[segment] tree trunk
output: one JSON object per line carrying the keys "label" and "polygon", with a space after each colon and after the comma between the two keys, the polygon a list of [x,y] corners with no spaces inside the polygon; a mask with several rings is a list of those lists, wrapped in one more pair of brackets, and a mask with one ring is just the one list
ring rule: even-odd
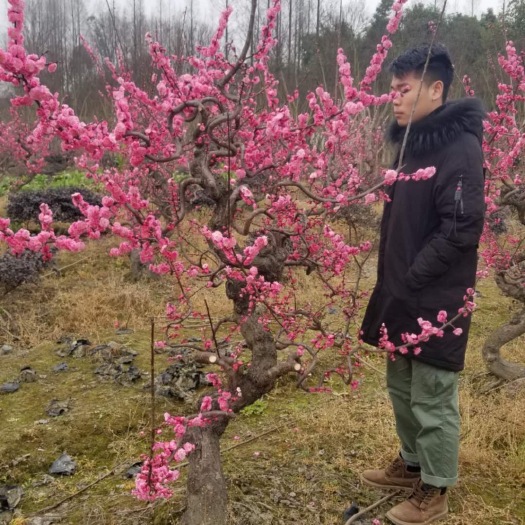
{"label": "tree trunk", "polygon": [[226,427],[227,421],[222,424],[216,424],[205,427],[196,427],[189,430],[186,435],[189,442],[195,444],[196,448],[189,456],[189,469],[187,487],[187,508],[181,522],[182,525],[227,525],[227,489],[221,465],[220,448],[220,438]]}
{"label": "tree trunk", "polygon": [[486,364],[490,372],[503,379],[512,381],[521,378],[525,378],[525,366],[504,360],[501,356],[501,349],[504,345],[522,335],[525,334],[525,308],[515,316],[510,322],[499,327],[487,338],[482,350],[482,354]]}
{"label": "tree trunk", "polygon": [[[220,438],[230,421],[226,416],[207,426],[190,428],[184,436],[197,447],[189,456],[189,475],[187,485],[187,509],[182,520],[182,525],[227,525],[227,489],[221,466],[220,447]],[[250,368],[244,373],[237,375],[233,383],[229,382],[229,390],[236,398],[229,407],[236,414],[244,407],[259,399],[273,388],[277,378],[294,370],[294,360],[278,361],[277,350],[273,334],[260,323],[258,311],[248,312],[249,302],[242,294],[243,284],[232,279],[227,282],[226,289],[227,296],[235,305],[235,313],[239,318],[241,332],[252,355]],[[253,262],[259,268],[259,274],[272,281],[282,275],[283,266],[288,254],[287,238],[274,234],[269,237],[269,245],[266,254],[263,249]],[[219,213],[216,208],[215,214]]]}
{"label": "tree trunk", "polygon": [[321,4],[320,0],[318,0],[317,3],[317,9],[316,28],[316,37],[317,45],[319,45],[320,31],[320,8]]}
{"label": "tree trunk", "polygon": [[159,279],[159,275],[155,273],[150,270],[147,264],[143,264],[140,259],[140,249],[135,249],[130,252],[130,271],[127,277],[133,282],[138,282],[146,278],[155,280]]}

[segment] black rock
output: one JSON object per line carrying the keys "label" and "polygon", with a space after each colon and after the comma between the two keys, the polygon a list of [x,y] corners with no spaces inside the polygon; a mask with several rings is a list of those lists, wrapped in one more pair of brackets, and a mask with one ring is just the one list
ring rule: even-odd
{"label": "black rock", "polygon": [[69,400],[65,401],[60,401],[54,398],[49,404],[45,412],[50,416],[55,417],[61,416],[69,410],[70,406]]}
{"label": "black rock", "polygon": [[53,372],[57,372],[66,371],[68,370],[68,364],[64,362],[62,362],[52,368]]}
{"label": "black rock", "polygon": [[346,523],[350,518],[358,513],[359,513],[359,507],[354,503],[352,503],[352,505],[344,511],[343,516],[343,523]]}
{"label": "black rock", "polygon": [[117,364],[123,365],[132,363],[135,357],[136,356],[128,355],[130,356],[125,356],[117,360]]}
{"label": "black rock", "polygon": [[20,387],[20,384],[17,382],[8,382],[1,385],[0,386],[0,394],[4,394],[13,393],[17,391]]}
{"label": "black rock", "polygon": [[22,487],[18,486],[4,485],[0,485],[0,510],[13,510],[17,506],[21,499],[24,493]]}
{"label": "black rock", "polygon": [[92,343],[87,339],[78,339],[72,343],[74,344],[72,345],[76,346],[80,345],[91,346]]}
{"label": "black rock", "polygon": [[138,368],[134,366],[130,366],[127,371],[126,374],[126,380],[132,382],[136,381],[142,377],[142,374]]}
{"label": "black rock", "polygon": [[136,381],[142,377],[141,371],[136,367],[132,365],[121,364],[109,362],[100,366],[95,370],[95,374],[101,376],[102,379],[109,380],[113,380],[122,385],[125,385]]}
{"label": "black rock", "polygon": [[209,386],[205,373],[201,370],[201,366],[188,359],[184,359],[169,366],[155,378],[156,389],[156,393],[162,396],[171,397],[190,402],[193,398],[193,392],[204,386]]}
{"label": "black rock", "polygon": [[142,460],[141,462],[137,462],[130,466],[130,467],[126,472],[124,476],[127,478],[134,478],[141,470],[143,464]]}
{"label": "black rock", "polygon": [[86,339],[72,339],[67,337],[59,340],[58,342],[63,345],[63,348],[58,349],[55,353],[61,357],[65,357],[73,355],[75,357],[82,357],[85,355],[87,347],[91,346],[91,342]]}
{"label": "black rock", "polygon": [[35,371],[30,366],[26,366],[22,368],[21,369],[19,376],[19,381],[22,383],[27,383],[36,382],[37,380],[37,375]]}
{"label": "black rock", "polygon": [[64,475],[73,475],[76,469],[76,464],[68,454],[64,453],[56,460],[55,460],[49,470],[49,474]]}

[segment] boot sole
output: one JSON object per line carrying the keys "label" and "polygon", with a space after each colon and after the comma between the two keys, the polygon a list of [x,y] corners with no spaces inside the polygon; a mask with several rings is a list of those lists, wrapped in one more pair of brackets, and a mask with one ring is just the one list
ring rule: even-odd
{"label": "boot sole", "polygon": [[376,488],[384,489],[389,490],[399,490],[412,491],[414,483],[418,480],[418,478],[414,479],[413,483],[409,486],[398,485],[390,484],[389,485],[376,483],[365,478],[361,473],[360,477],[361,481],[367,485]]}
{"label": "boot sole", "polygon": [[391,515],[390,511],[386,513],[386,517],[390,521],[396,525],[428,525],[442,519],[446,517],[449,511],[447,510],[438,515],[434,516],[431,518],[423,522],[408,522],[399,519],[392,516]]}

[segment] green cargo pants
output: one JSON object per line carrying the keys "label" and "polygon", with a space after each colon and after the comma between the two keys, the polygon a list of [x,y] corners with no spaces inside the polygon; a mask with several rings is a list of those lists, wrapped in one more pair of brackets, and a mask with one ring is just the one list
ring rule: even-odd
{"label": "green cargo pants", "polygon": [[420,465],[422,482],[439,487],[453,486],[456,482],[458,475],[458,460],[460,420],[458,402],[458,383],[459,373],[439,368],[397,355],[395,361],[388,359],[387,366],[387,385],[394,411],[397,433],[401,442],[401,455],[408,464]]}

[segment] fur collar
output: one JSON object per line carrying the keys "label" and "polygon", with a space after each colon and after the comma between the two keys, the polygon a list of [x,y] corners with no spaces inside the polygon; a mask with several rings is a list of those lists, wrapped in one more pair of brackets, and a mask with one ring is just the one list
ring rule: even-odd
{"label": "fur collar", "polygon": [[[464,98],[445,103],[423,119],[411,125],[406,146],[407,153],[416,156],[424,155],[440,149],[456,140],[464,131],[472,133],[478,138],[481,144],[483,131],[482,120],[486,117],[481,101],[476,98]],[[395,120],[390,126],[387,132],[387,139],[398,146],[402,144],[406,127],[399,126]]]}

